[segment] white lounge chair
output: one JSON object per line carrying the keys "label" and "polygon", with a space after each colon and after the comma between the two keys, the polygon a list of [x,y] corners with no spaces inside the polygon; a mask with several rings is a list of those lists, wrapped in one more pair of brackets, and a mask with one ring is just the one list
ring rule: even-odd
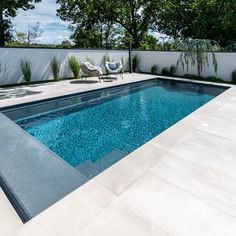
{"label": "white lounge chair", "polygon": [[105,68],[108,75],[110,74],[113,75],[118,75],[119,77],[119,74],[122,78],[123,80],[123,65],[121,61],[115,62],[110,62],[106,61],[105,64]]}
{"label": "white lounge chair", "polygon": [[101,81],[101,77],[103,76],[103,72],[101,68],[102,67],[92,65],[90,62],[85,62],[81,64],[81,69],[83,73],[82,77],[81,77],[83,81],[84,78],[91,77],[98,77],[100,83]]}

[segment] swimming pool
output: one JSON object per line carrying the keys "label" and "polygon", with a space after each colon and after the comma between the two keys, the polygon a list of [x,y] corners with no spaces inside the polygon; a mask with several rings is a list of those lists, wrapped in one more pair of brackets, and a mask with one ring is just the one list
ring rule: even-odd
{"label": "swimming pool", "polygon": [[[157,79],[147,81],[135,83],[118,87],[93,92],[66,98],[59,100],[51,101],[43,105],[38,104],[31,107],[27,108],[27,112],[22,112],[12,115],[16,123],[41,142],[81,173],[89,180],[125,156],[141,146],[188,115],[214,98],[225,90],[225,88],[216,86],[205,85],[194,83]],[[22,117],[18,114],[24,114]]]}

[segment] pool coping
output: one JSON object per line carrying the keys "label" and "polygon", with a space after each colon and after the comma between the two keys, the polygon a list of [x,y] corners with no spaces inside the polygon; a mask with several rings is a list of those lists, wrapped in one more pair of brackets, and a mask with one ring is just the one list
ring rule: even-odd
{"label": "pool coping", "polygon": [[[173,126],[166,130],[163,134],[161,138],[158,136],[154,138],[149,142],[135,151],[136,154],[142,150],[140,149],[144,149],[151,144],[152,146],[154,142],[155,144],[155,145],[159,147],[165,152],[168,150],[165,150],[161,144],[156,144],[157,142],[155,141],[159,139],[161,140],[163,136],[164,136],[170,132],[170,130],[174,130],[181,124],[185,124],[183,125],[189,127],[194,128],[190,126],[195,126],[195,124],[193,125],[188,122],[185,121],[189,119],[189,116],[192,116],[191,117],[200,112],[201,112],[210,105],[210,106],[214,103],[219,101],[221,99],[219,97],[222,95],[220,95],[216,98],[214,99],[209,103],[208,102],[208,106],[205,105],[198,110],[195,111],[185,118],[177,123]],[[95,177],[96,180],[103,185],[104,185],[101,175],[97,176],[99,177]],[[130,157],[128,156],[134,156],[134,153],[132,153],[123,159],[130,159]],[[120,165],[122,161],[121,159],[116,165],[115,163],[116,167]],[[55,205],[60,205],[65,200],[66,202],[66,199],[64,199],[60,201],[61,202]],[[196,83],[194,82],[196,81],[187,80],[184,79],[183,81],[192,82]],[[45,215],[48,210],[46,210],[43,214],[39,214],[41,215]],[[234,86],[229,86],[227,83],[226,87],[228,87],[232,88]],[[215,85],[215,83],[207,83],[205,84],[211,84]],[[91,182],[90,185],[93,184],[94,181],[88,181]],[[120,193],[115,193],[116,196],[116,194],[120,195]],[[178,77],[176,80],[180,80]],[[229,93],[231,89],[230,89],[226,91],[229,91]],[[43,218],[40,216],[39,216],[39,218]],[[78,190],[79,192],[79,189],[75,190],[77,191]],[[203,84],[205,83],[201,83],[199,84]],[[225,94],[226,92],[222,93]],[[172,78],[171,78],[172,80],[174,79]],[[198,82],[197,82],[198,84],[200,83]],[[109,167],[108,171],[110,169]],[[57,206],[53,207],[56,208],[56,207]],[[53,211],[51,210],[49,210],[49,211]],[[217,83],[216,85],[218,85]],[[217,101],[215,100],[217,99]],[[104,175],[103,173],[102,175]],[[112,193],[112,190],[111,191]]]}

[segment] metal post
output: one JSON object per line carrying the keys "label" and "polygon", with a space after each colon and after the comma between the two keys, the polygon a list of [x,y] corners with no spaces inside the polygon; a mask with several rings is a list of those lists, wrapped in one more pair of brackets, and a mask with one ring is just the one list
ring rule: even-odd
{"label": "metal post", "polygon": [[130,42],[129,45],[129,65],[130,73],[133,73],[132,59],[132,42]]}

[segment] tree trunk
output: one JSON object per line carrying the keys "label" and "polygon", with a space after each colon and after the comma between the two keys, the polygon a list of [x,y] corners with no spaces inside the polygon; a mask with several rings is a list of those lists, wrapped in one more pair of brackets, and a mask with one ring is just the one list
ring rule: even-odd
{"label": "tree trunk", "polygon": [[5,37],[5,29],[3,17],[3,13],[1,9],[0,10],[0,47],[4,47],[5,45],[5,40],[6,42]]}
{"label": "tree trunk", "polygon": [[133,48],[134,49],[138,49],[140,47],[140,43],[138,39],[137,41],[134,37],[133,39],[132,49]]}
{"label": "tree trunk", "polygon": [[140,38],[136,32],[136,30],[133,30],[132,34],[131,37],[132,35],[133,44],[132,45],[133,49],[139,49],[140,45],[141,41],[140,43]]}

